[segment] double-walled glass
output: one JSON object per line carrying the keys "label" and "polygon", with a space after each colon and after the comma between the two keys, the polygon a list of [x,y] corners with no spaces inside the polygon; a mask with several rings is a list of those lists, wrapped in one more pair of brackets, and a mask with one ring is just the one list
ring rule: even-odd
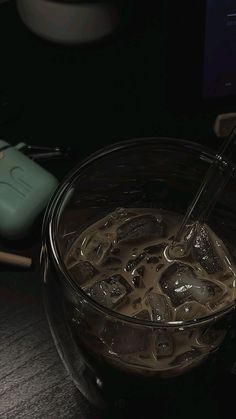
{"label": "double-walled glass", "polygon": [[[133,208],[159,208],[184,214],[204,176],[213,158],[212,154],[198,145],[186,141],[163,138],[146,138],[119,143],[104,149],[93,155],[74,169],[57,191],[50,204],[45,218],[43,236],[42,261],[45,303],[50,327],[60,356],[78,388],[92,403],[102,406],[123,400],[157,396],[160,389],[173,382],[178,383],[181,377],[202,371],[205,377],[228,371],[232,362],[231,356],[234,345],[234,329],[235,325],[234,304],[210,316],[187,322],[153,323],[123,316],[99,305],[81,290],[70,275],[64,263],[66,252],[84,229],[111,212],[118,207]],[[233,257],[236,251],[236,183],[233,175],[208,222],[217,235],[227,243]]]}

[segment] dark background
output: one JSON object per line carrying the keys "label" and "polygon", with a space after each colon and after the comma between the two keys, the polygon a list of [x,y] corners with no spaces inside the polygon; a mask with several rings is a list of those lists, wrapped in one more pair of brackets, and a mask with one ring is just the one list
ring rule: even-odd
{"label": "dark background", "polygon": [[[195,28],[201,28],[202,23],[195,7],[186,9],[186,1],[149,1],[147,6],[141,0],[136,0],[130,14],[125,16],[124,21],[119,33],[100,44],[80,47],[60,47],[37,38],[24,27],[15,10],[14,4],[2,4],[0,11],[1,76],[0,88],[10,100],[9,109],[4,110],[9,114],[10,123],[0,126],[0,136],[11,141],[24,140],[37,144],[73,144],[80,152],[82,157],[95,149],[120,139],[144,136],[169,136],[189,138],[198,141],[206,142],[212,131],[212,125],[217,111],[211,108],[207,111],[199,106],[196,112],[194,98],[182,102],[182,97],[186,91],[191,92],[199,81],[201,69],[196,67],[196,59],[192,62],[192,56],[200,56],[196,49],[199,33]],[[187,87],[181,79],[181,73],[183,78],[192,76],[192,80],[187,80]],[[179,93],[171,92],[174,86],[179,86]],[[16,112],[17,118],[12,117],[11,112]],[[193,77],[193,64],[195,73]]]}
{"label": "dark background", "polygon": [[207,5],[206,35],[205,54],[205,65],[203,90],[204,96],[228,96],[236,94],[236,61],[235,57],[236,41],[236,3],[232,0],[228,0],[223,2],[220,0],[208,0]]}
{"label": "dark background", "polygon": [[[129,15],[124,16],[124,22],[118,33],[106,40],[95,45],[75,47],[60,46],[43,41],[28,31],[18,17],[14,3],[0,4],[0,137],[14,144],[21,141],[37,145],[70,146],[76,151],[74,159],[51,164],[51,170],[60,178],[80,159],[101,147],[123,139],[146,136],[169,136],[185,138],[216,148],[219,144],[212,134],[212,124],[218,112],[225,108],[205,107],[195,101],[194,91],[199,82],[199,71],[195,71],[195,89],[191,87],[194,71],[190,60],[191,52],[198,43],[198,35],[203,22],[195,20],[184,26],[184,9],[176,8],[176,2],[150,1],[136,1]],[[0,247],[33,257],[35,266],[31,271],[26,272],[1,266],[0,271],[0,418],[68,418],[91,419],[104,417],[88,404],[74,387],[61,364],[51,339],[42,305],[38,263],[40,244],[41,218],[27,239],[23,241],[12,243],[1,241]],[[180,80],[183,74],[189,74],[188,100]],[[176,24],[177,11],[183,19]],[[195,50],[195,57],[200,57],[200,50]],[[214,416],[218,409],[215,405]],[[199,31],[192,31],[197,27]],[[196,69],[200,67],[200,60]]]}

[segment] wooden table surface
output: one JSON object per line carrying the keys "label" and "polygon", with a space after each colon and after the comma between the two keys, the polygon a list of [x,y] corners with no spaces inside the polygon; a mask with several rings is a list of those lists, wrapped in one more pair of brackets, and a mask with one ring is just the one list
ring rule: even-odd
{"label": "wooden table surface", "polygon": [[77,390],[67,375],[55,349],[48,327],[41,301],[29,300],[22,295],[17,295],[6,293],[1,289],[0,304],[0,419],[15,418],[19,419],[46,418],[81,418],[85,419],[95,417],[93,410]]}
{"label": "wooden table surface", "polygon": [[33,257],[36,266],[30,271],[12,270],[2,267],[0,273],[0,419],[66,418],[91,419],[100,417],[99,413],[92,407],[87,402],[75,387],[68,376],[54,346],[45,315],[41,294],[41,283],[38,265],[39,243],[20,253],[27,254]]}

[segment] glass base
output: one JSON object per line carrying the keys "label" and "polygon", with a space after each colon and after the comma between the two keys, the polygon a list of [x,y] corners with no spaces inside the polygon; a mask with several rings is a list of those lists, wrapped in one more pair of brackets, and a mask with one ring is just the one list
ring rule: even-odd
{"label": "glass base", "polygon": [[170,407],[170,403],[173,398],[180,408],[182,398],[187,399],[187,406],[193,403],[196,396],[210,403],[216,395],[211,392],[222,389],[225,394],[232,381],[236,384],[235,365],[235,338],[227,343],[204,363],[186,374],[173,378],[157,379],[149,377],[145,379],[116,371],[107,367],[102,371],[102,364],[92,362],[78,345],[72,330],[66,319],[64,304],[59,295],[55,280],[51,279],[44,287],[44,300],[47,317],[51,332],[58,352],[65,367],[79,391],[86,397],[89,402],[99,408],[109,411],[115,409],[128,412],[141,411],[147,406],[159,404],[168,411]]}

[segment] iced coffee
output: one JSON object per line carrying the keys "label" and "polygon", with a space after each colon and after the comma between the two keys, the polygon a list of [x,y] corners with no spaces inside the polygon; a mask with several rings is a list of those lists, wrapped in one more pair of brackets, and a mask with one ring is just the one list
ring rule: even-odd
{"label": "iced coffee", "polygon": [[[125,325],[117,327],[105,319],[94,319],[94,327],[86,336],[88,347],[107,362],[121,369],[141,374],[164,372],[170,372],[174,375],[191,368],[216,349],[225,336],[225,331],[208,328],[194,328],[194,322],[225,310],[234,303],[236,294],[236,268],[234,261],[225,244],[206,224],[198,226],[188,251],[184,255],[175,259],[169,257],[168,249],[174,238],[182,217],[179,214],[151,208],[117,208],[115,211],[85,228],[69,249],[65,262],[73,280],[90,298],[100,305],[129,319],[134,319],[133,330]],[[135,332],[135,325],[140,322],[148,326],[150,332],[146,335]],[[74,327],[78,323],[78,335],[81,327],[81,312],[78,317],[74,310]],[[152,324],[161,325],[157,332],[150,333]],[[181,330],[182,325],[192,325]]]}

